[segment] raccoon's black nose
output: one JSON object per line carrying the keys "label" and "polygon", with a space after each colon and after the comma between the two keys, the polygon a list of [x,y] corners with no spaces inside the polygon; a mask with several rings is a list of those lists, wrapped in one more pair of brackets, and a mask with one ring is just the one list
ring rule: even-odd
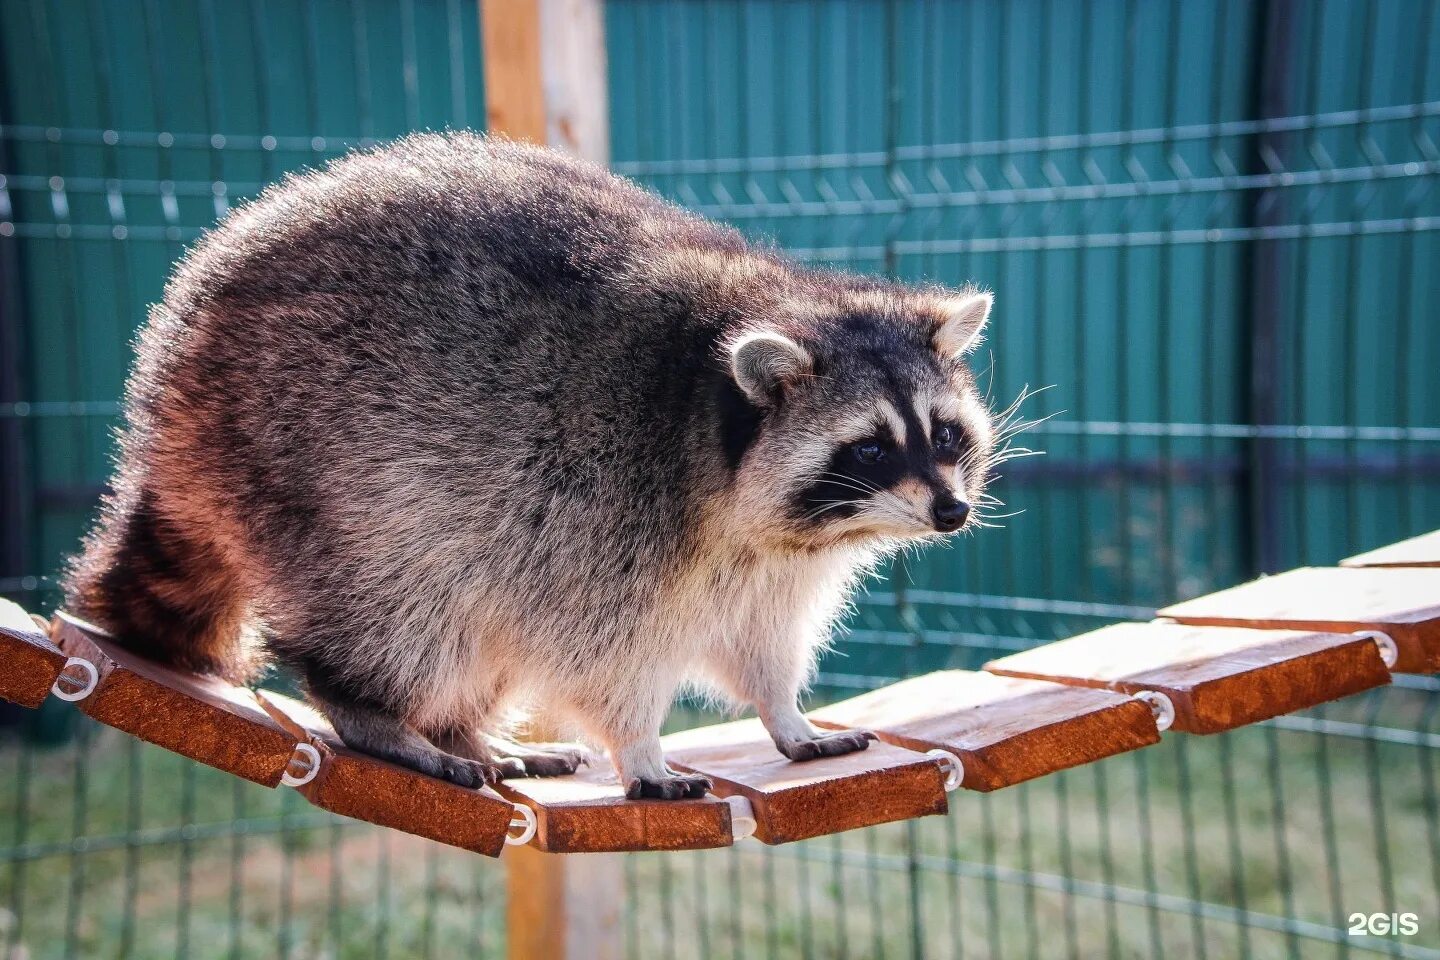
{"label": "raccoon's black nose", "polygon": [[932,510],[934,525],[938,531],[948,533],[959,529],[967,520],[970,510],[970,505],[947,495],[942,494],[935,499]]}

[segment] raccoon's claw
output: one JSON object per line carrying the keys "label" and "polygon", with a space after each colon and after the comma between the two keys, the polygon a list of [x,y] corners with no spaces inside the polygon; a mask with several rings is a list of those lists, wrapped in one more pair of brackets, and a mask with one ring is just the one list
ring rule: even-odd
{"label": "raccoon's claw", "polygon": [[492,763],[478,761],[447,755],[440,759],[438,777],[463,787],[476,788],[491,785],[503,779],[526,776],[525,764],[517,759],[507,759]]}
{"label": "raccoon's claw", "polygon": [[657,778],[640,777],[627,781],[626,794],[627,799],[657,799],[672,800],[703,797],[713,785],[709,778],[698,775],[673,774],[665,777]]}
{"label": "raccoon's claw", "polygon": [[497,779],[507,779],[522,778],[535,775],[530,768],[531,759],[516,757],[512,758],[499,758],[490,765],[498,771]]}
{"label": "raccoon's claw", "polygon": [[781,753],[791,760],[799,762],[813,760],[821,757],[836,756],[862,751],[868,748],[870,741],[877,739],[874,733],[864,730],[853,730],[825,734],[813,739],[777,745]]}
{"label": "raccoon's claw", "polygon": [[436,776],[463,787],[472,788],[484,786],[499,778],[494,768],[482,763],[457,757],[446,756],[440,759]]}

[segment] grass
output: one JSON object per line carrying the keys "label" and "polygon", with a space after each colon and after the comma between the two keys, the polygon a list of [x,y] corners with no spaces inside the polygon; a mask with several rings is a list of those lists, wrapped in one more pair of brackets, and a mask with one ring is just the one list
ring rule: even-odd
{"label": "grass", "polygon": [[[626,856],[623,927],[630,956],[983,957],[1337,957],[1395,944],[1412,951],[1440,950],[1440,866],[1433,747],[1265,726],[1216,737],[1170,736],[1157,747],[992,794],[955,793],[950,815],[771,849],[750,841],[727,851]],[[88,724],[63,748],[0,745],[0,957],[350,957],[497,956],[503,954],[504,868],[501,863],[318,813],[292,791],[258,788]],[[1434,694],[1392,689],[1312,712],[1308,717],[1404,731],[1427,728]],[[1344,937],[1348,912],[1418,913],[1420,933],[1388,942]]]}

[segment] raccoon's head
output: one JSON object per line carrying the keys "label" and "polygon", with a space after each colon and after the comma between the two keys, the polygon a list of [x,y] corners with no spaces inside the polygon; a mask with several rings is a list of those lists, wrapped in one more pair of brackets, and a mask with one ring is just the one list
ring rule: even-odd
{"label": "raccoon's head", "polygon": [[976,518],[974,507],[984,496],[996,429],[965,358],[979,342],[992,306],[992,294],[978,290],[948,291],[880,287],[854,290],[799,320],[751,327],[726,343],[731,377],[756,415],[752,436],[735,470],[735,484],[745,508],[791,545],[811,548],[850,543],[893,543],[952,534]]}

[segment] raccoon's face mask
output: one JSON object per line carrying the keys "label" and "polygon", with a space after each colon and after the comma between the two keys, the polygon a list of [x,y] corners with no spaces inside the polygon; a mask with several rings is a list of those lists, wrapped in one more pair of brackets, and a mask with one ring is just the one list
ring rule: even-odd
{"label": "raccoon's face mask", "polygon": [[759,331],[738,340],[731,348],[732,374],[743,393],[766,413],[759,438],[747,458],[752,483],[768,486],[766,501],[775,505],[790,533],[817,544],[868,539],[918,539],[957,532],[973,520],[973,505],[983,497],[993,437],[992,421],[963,358],[978,344],[992,305],[991,294],[973,291],[942,298],[917,296],[893,310],[859,312],[828,325],[806,346],[776,331]]}

